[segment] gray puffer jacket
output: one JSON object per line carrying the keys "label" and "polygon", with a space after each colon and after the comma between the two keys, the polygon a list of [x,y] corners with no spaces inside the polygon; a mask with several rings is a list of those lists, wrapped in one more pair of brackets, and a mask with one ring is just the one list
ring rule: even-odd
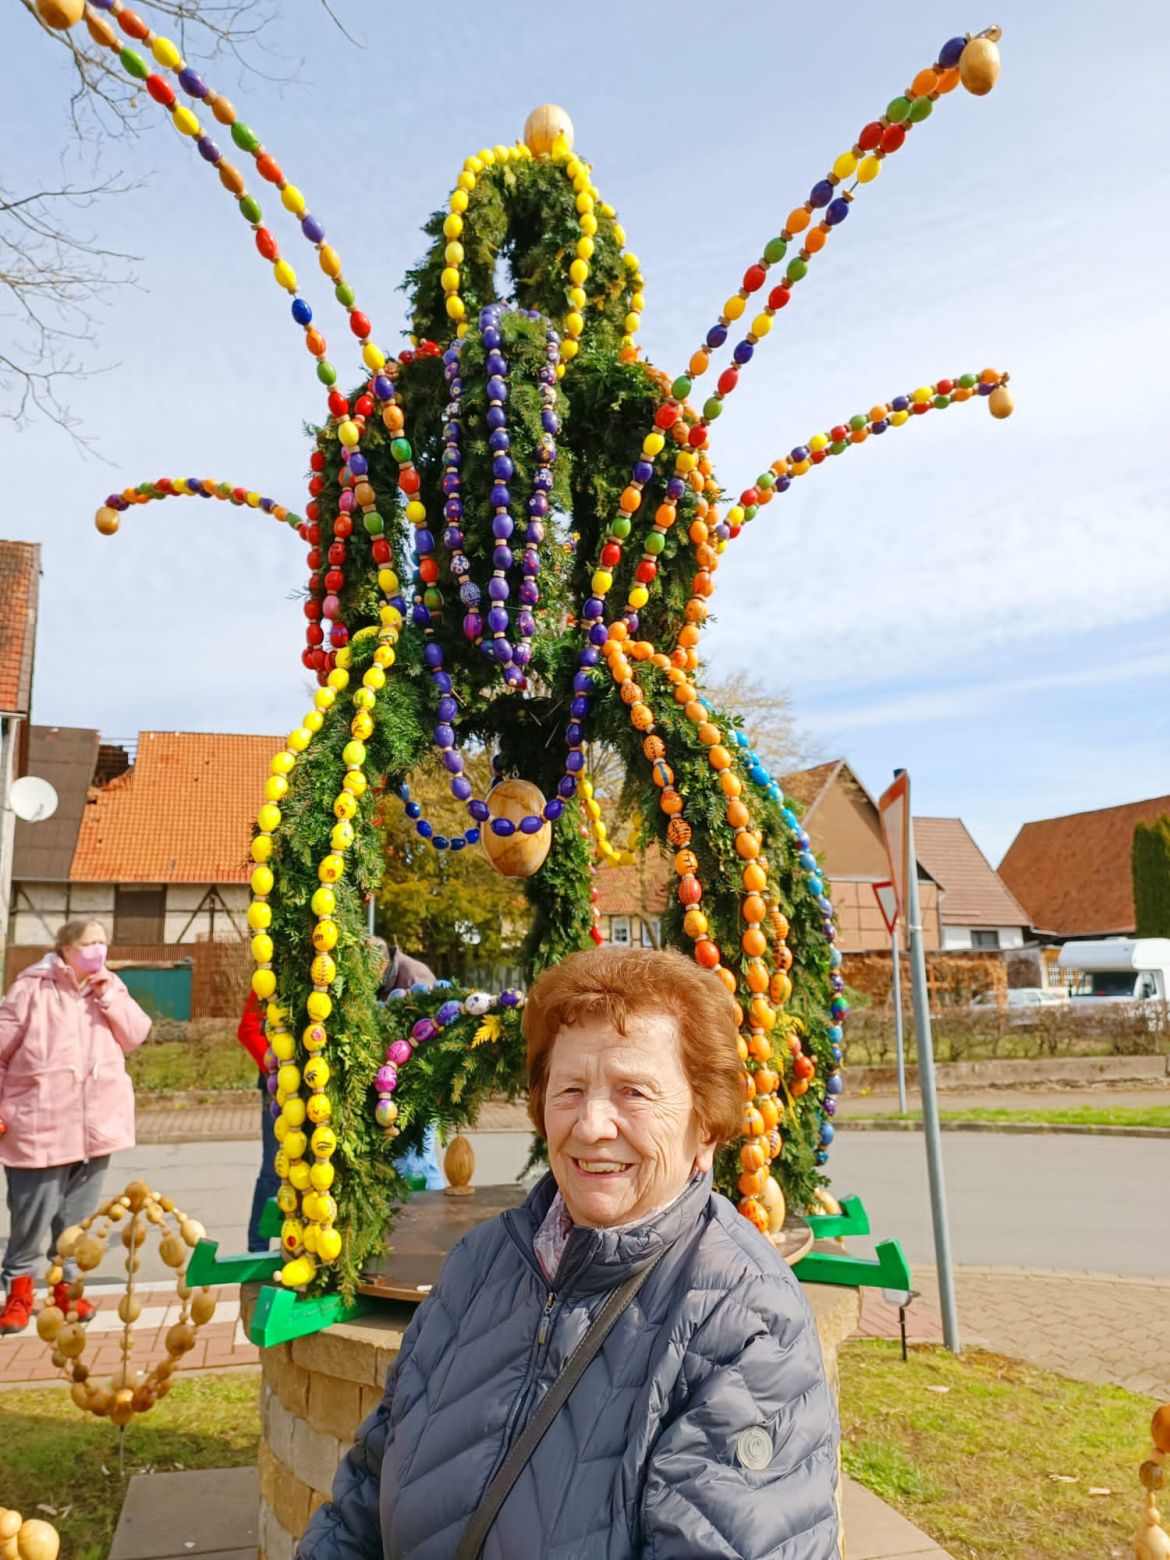
{"label": "gray puffer jacket", "polygon": [[385,1399],[364,1424],[336,1476],[332,1501],[314,1515],[297,1554],[307,1560],[450,1560],[495,1471],[611,1290],[664,1249],[664,1256],[605,1341],[509,1494],[485,1542],[483,1560],[684,1560],[833,1560],[840,1554],[836,1506],[837,1428],[814,1325],[798,1285],[772,1247],[699,1175],[675,1203],[632,1230],[573,1229],[551,1288],[534,1254],[533,1241],[557,1190],[548,1175],[521,1207],[475,1229],[452,1250],[435,1289],[417,1311],[387,1381]]}

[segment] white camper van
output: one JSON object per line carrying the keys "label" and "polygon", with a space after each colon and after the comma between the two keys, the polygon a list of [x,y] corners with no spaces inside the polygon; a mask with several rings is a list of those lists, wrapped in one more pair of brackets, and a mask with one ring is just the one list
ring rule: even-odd
{"label": "white camper van", "polygon": [[1166,1001],[1170,990],[1170,937],[1071,942],[1064,945],[1059,954],[1057,967],[1078,977],[1070,992],[1074,1000],[1127,1002]]}

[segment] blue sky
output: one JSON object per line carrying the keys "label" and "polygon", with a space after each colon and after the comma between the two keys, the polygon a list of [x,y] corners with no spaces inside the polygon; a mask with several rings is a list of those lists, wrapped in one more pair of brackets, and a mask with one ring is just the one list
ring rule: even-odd
{"label": "blue sky", "polygon": [[[1170,305],[1164,283],[1170,180],[1158,155],[1170,11],[1157,0],[1106,9],[1076,0],[1060,10],[1007,0],[991,14],[921,1],[879,12],[847,2],[827,25],[761,5],[675,3],[662,16],[610,0],[582,7],[335,5],[361,46],[349,44],[311,0],[285,0],[256,60],[289,81],[241,80],[232,64],[207,65],[324,220],[384,344],[404,325],[400,276],[421,251],[420,223],[443,200],[468,152],[519,135],[528,109],[547,98],[566,105],[603,195],[617,207],[648,281],[642,343],[652,360],[677,373],[751,260],[835,157],[956,31],[1002,23],[1003,77],[987,99],[954,92],[866,190],[751,367],[712,437],[718,474],[734,492],[811,432],[920,383],[990,364],[1012,370],[1016,416],[997,424],[975,403],[925,418],[820,470],[764,511],[723,563],[709,643],[716,675],[745,666],[789,694],[823,756],[845,755],[875,792],[898,764],[911,769],[917,812],[962,816],[994,861],[1022,821],[1170,790],[1170,502],[1164,469]],[[301,425],[322,410],[307,354],[231,200],[159,112],[130,145],[70,140],[62,52],[17,19],[7,33],[0,113],[8,185],[118,169],[144,186],[87,217],[92,233],[135,254],[137,283],[118,288],[99,311],[93,361],[107,368],[67,389],[96,457],[44,422],[0,430],[5,534],[45,544],[34,715],[45,723],[97,725],[114,738],[145,728],[281,731],[300,715],[308,685],[299,661],[304,548],[289,532],[250,512],[184,499],[133,513],[114,542],[96,535],[91,514],[108,490],[166,472],[241,481],[300,509],[308,451]],[[311,257],[288,226],[279,233],[320,312],[326,304]],[[341,316],[329,325],[343,363]]]}

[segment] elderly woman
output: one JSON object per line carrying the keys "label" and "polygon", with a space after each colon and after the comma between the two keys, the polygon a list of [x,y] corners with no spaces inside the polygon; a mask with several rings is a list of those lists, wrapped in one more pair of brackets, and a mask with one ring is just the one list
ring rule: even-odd
{"label": "elderly woman", "polygon": [[[95,1211],[110,1154],[134,1146],[134,1093],[124,1058],[147,1037],[152,1021],[130,995],[124,983],[106,967],[107,939],[104,927],[97,921],[71,920],[60,928],[54,950],[18,976],[0,1006],[0,1162],[5,1168],[11,1226],[2,1269],[8,1297],[0,1319],[0,1334],[20,1332],[27,1326],[33,1305],[33,1276],[42,1257],[51,1254],[60,1232]],[[54,1289],[54,1304],[87,1322],[94,1311],[88,1300],[71,1301],[64,1282]],[[65,1278],[72,1278],[72,1263],[66,1264]]]}
{"label": "elderly woman", "polygon": [[574,955],[535,981],[525,1012],[531,1116],[547,1143],[551,1170],[522,1206],[482,1225],[459,1243],[406,1333],[385,1394],[338,1471],[332,1501],[315,1514],[299,1549],[300,1560],[467,1560],[481,1553],[490,1560],[736,1557],[741,1560],[830,1560],[838,1554],[836,1425],[814,1326],[798,1286],[774,1248],[711,1189],[717,1145],[738,1133],[742,1110],[734,1005],[717,979],[675,951],[597,950]]}

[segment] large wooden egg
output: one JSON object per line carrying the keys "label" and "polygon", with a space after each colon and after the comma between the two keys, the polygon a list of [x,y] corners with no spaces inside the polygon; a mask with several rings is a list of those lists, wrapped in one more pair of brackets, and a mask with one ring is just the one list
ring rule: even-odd
{"label": "large wooden egg", "polygon": [[1014,409],[1014,399],[1006,386],[1000,385],[993,389],[987,399],[990,413],[996,419],[1004,419],[1010,416]]}
{"label": "large wooden egg", "polygon": [[[486,799],[492,817],[483,824],[481,838],[484,851],[493,867],[506,877],[526,878],[535,874],[546,860],[551,846],[552,825],[546,820],[538,831],[529,834],[520,831],[521,821],[527,817],[543,814],[545,799],[539,788],[529,782],[517,779],[507,779],[492,789]],[[492,831],[491,819],[506,819],[514,825],[515,832],[505,836]]]}
{"label": "large wooden egg", "polygon": [[977,37],[969,40],[963,50],[959,60],[959,72],[962,86],[974,95],[981,96],[990,92],[998,79],[1001,64],[999,50],[991,38]]}
{"label": "large wooden egg", "polygon": [[535,156],[550,155],[559,138],[564,138],[565,151],[571,151],[574,139],[574,128],[568,113],[559,105],[546,103],[537,107],[529,114],[524,127],[524,142]]}

